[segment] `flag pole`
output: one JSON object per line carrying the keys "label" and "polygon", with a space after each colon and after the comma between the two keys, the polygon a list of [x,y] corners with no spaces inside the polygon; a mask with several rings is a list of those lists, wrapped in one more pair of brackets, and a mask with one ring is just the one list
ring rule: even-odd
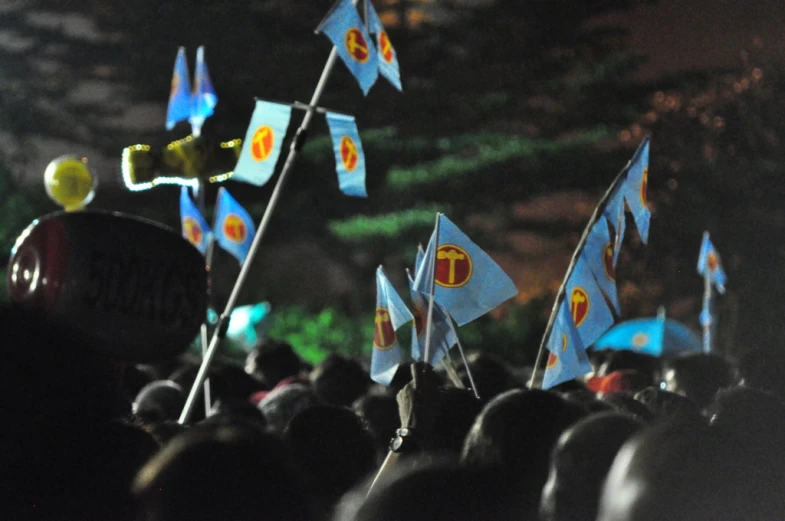
{"label": "flag pole", "polygon": [[[186,424],[191,414],[199,387],[204,380],[208,369],[216,353],[221,339],[225,337],[229,323],[229,318],[249,272],[250,267],[269,224],[271,217],[282,191],[285,181],[294,164],[297,154],[306,141],[309,127],[314,115],[314,109],[307,110],[291,144],[288,155],[257,230],[247,256],[242,266],[224,310],[213,333],[210,343],[179,419],[177,423]],[[322,95],[338,56],[337,48],[333,46],[308,106],[316,107]]]}
{"label": "flag pole", "polygon": [[712,296],[712,284],[710,271],[706,269],[704,276],[703,314],[702,315],[701,320],[703,331],[703,349],[704,353],[711,353],[711,337],[712,317],[710,307]]}
{"label": "flag pole", "polygon": [[[207,274],[207,309],[209,310],[211,306],[211,267],[214,250],[215,241],[211,234],[205,258],[205,267]],[[203,216],[205,215],[205,187],[202,180],[198,180],[193,190],[197,207]],[[209,378],[206,378],[203,384],[205,408],[205,418],[209,417],[212,406],[211,393],[211,386]],[[200,328],[200,341],[203,360],[207,350],[208,338],[208,319],[206,316]]]}
{"label": "flag pole", "polygon": [[430,345],[432,326],[432,319],[434,303],[435,282],[439,241],[440,217],[442,214],[437,212],[434,233],[434,246],[432,254],[433,256],[433,262],[429,292],[429,301],[428,312],[426,322],[426,341],[424,353],[424,360],[426,363],[430,363]]}
{"label": "flag pole", "polygon": [[529,384],[528,387],[533,388],[539,366],[541,362],[547,341],[552,330],[558,310],[565,296],[565,291],[567,282],[574,269],[581,252],[587,240],[590,230],[602,215],[608,200],[613,192],[630,168],[632,161],[628,161],[627,163],[617,175],[598,203],[585,229],[573,254],[569,265],[560,287],[557,293],[547,325],[541,341]]}
{"label": "flag pole", "polygon": [[470,368],[467,360],[465,354],[462,344],[459,337],[457,333],[457,328],[454,323],[452,318],[448,312],[448,316],[456,336],[456,342],[465,368],[470,382],[471,387],[476,399],[480,399],[474,379]]}

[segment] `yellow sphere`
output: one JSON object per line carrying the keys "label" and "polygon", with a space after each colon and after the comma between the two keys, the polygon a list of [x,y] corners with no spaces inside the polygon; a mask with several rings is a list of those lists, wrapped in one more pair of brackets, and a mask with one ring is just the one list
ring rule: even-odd
{"label": "yellow sphere", "polygon": [[80,158],[76,156],[66,155],[57,158],[50,162],[45,171],[44,182],[47,194],[53,201],[61,206],[67,211],[77,210],[83,208],[93,199],[97,180],[88,169],[86,158]]}

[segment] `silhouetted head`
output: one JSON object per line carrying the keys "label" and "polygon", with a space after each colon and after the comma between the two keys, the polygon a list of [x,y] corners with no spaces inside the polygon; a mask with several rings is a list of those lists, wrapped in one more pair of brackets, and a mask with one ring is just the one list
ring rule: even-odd
{"label": "silhouetted head", "polygon": [[453,454],[457,456],[461,454],[465,438],[483,407],[486,401],[478,400],[470,390],[453,387],[440,387],[439,396],[431,435],[427,443],[430,450],[441,453]]}
{"label": "silhouetted head", "polygon": [[738,371],[741,384],[748,387],[765,391],[772,393],[782,400],[785,400],[785,379],[783,375],[785,371],[785,349],[776,348],[767,350],[754,350],[747,353],[739,360]]}
{"label": "silhouetted head", "polygon": [[259,408],[246,400],[235,399],[231,400],[219,400],[212,407],[210,416],[201,423],[205,424],[218,425],[216,424],[230,425],[237,422],[244,422],[255,426],[260,429],[264,430],[267,426],[267,422],[263,414]]}
{"label": "silhouetted head", "polygon": [[260,380],[270,389],[283,379],[293,376],[297,376],[303,368],[303,363],[290,344],[281,340],[267,339],[258,345],[247,355],[245,371]]}
{"label": "silhouetted head", "polygon": [[400,420],[396,398],[392,395],[371,393],[360,398],[353,404],[352,409],[366,425],[374,440],[377,452],[377,459],[382,459],[388,454],[390,441],[394,436],[396,431],[400,426]]}
{"label": "silhouetted head", "polygon": [[[483,352],[473,352],[466,357],[479,395],[483,400],[489,400],[502,393],[509,390],[523,387],[506,363],[496,356]],[[461,365],[458,369],[458,373],[468,389],[471,383],[466,372],[465,366]]]}
{"label": "silhouetted head", "polygon": [[614,462],[605,484],[597,521],[733,521],[741,519],[748,521],[774,521],[780,519],[785,508],[785,495],[782,465],[770,465],[750,451],[751,445],[739,445],[730,441],[717,430],[698,423],[668,422],[646,429],[623,447]]}
{"label": "silhouetted head", "polygon": [[365,393],[372,382],[368,374],[362,367],[358,361],[335,354],[331,354],[316,366],[310,374],[310,381],[317,396],[322,403],[349,407],[354,401]]}
{"label": "silhouetted head", "polygon": [[133,407],[133,412],[142,419],[151,422],[161,422],[177,420],[181,413],[185,404],[186,397],[180,385],[170,380],[160,380],[151,383],[142,388],[134,400]]}
{"label": "silhouetted head", "polygon": [[634,370],[645,382],[642,387],[653,385],[658,378],[660,369],[660,360],[654,357],[628,350],[606,350],[603,361],[597,373],[598,376],[605,377],[617,371]]}
{"label": "silhouetted head", "polygon": [[634,418],[640,421],[648,424],[654,419],[654,415],[650,409],[640,401],[636,400],[632,394],[626,393],[612,393],[606,395],[601,398],[602,401],[612,407],[614,411]]}
{"label": "silhouetted head", "polygon": [[689,421],[701,419],[701,410],[699,406],[689,398],[672,392],[650,387],[635,394],[635,399],[644,405],[649,409],[656,419],[673,418],[683,419]]}
{"label": "silhouetted head", "polygon": [[524,519],[503,494],[502,487],[498,486],[500,477],[486,470],[463,467],[452,464],[439,463],[405,472],[376,488],[367,499],[354,508],[355,512],[342,512],[334,521],[475,521],[485,519],[497,521],[508,521]]}
{"label": "silhouetted head", "polygon": [[561,521],[594,520],[596,517],[601,487],[618,451],[629,438],[644,426],[640,422],[630,417],[611,412],[592,415],[581,420],[562,434],[552,454],[549,478],[544,487],[540,508],[540,521]]}
{"label": "silhouetted head", "polygon": [[285,444],[272,436],[264,434],[257,429],[236,425],[231,427],[217,427],[197,426],[173,440],[138,473],[132,490],[138,505],[138,520],[151,521],[187,520],[192,521],[249,521],[263,519],[283,519],[295,521],[309,521],[314,519],[308,499],[290,462]]}
{"label": "silhouetted head", "polygon": [[284,439],[290,447],[294,460],[306,481],[307,490],[318,498],[323,506],[332,507],[342,495],[376,468],[376,454],[372,437],[355,413],[346,408],[324,405],[315,405],[298,413],[290,422],[284,433]]}
{"label": "silhouetted head", "polygon": [[258,406],[265,418],[268,426],[273,432],[282,433],[292,418],[300,412],[308,408],[317,404],[318,400],[313,390],[307,385],[295,383],[273,390],[260,402]]}
{"label": "silhouetted head", "polygon": [[691,354],[671,359],[664,363],[664,378],[667,390],[688,397],[702,409],[706,408],[714,399],[718,390],[731,386],[734,382],[734,367],[725,359],[717,355],[705,353],[691,353]]}
{"label": "silhouetted head", "polygon": [[549,456],[561,433],[585,415],[584,409],[551,392],[534,389],[508,391],[490,401],[478,416],[465,441],[462,459],[465,464],[481,467],[485,466],[494,467],[509,485],[510,489],[519,499],[520,507],[525,515],[536,516],[540,495],[548,474]]}

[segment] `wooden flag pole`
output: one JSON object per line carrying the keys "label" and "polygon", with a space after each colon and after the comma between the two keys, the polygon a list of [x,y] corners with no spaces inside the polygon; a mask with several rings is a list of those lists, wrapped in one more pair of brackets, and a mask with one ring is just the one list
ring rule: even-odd
{"label": "wooden flag pole", "polygon": [[[287,177],[293,167],[297,154],[304,144],[307,138],[308,129],[313,118],[314,109],[307,110],[300,126],[290,146],[288,155],[251,245],[247,256],[243,264],[222,314],[214,331],[209,345],[179,419],[178,423],[185,424],[190,418],[198,391],[204,380],[208,369],[216,353],[221,339],[225,337],[229,323],[229,318],[238,298],[240,292],[249,273],[250,267],[269,224],[274,210],[279,199]],[[316,107],[323,93],[338,56],[337,48],[333,46],[309,104],[310,107]]]}
{"label": "wooden flag pole", "polygon": [[547,341],[552,330],[559,307],[565,295],[565,291],[567,282],[574,269],[588,237],[590,230],[602,215],[608,200],[617,186],[628,171],[633,162],[629,161],[621,171],[620,171],[597,205],[585,229],[573,254],[565,276],[557,293],[545,331],[543,335],[528,387],[533,388],[539,366],[541,362]]}

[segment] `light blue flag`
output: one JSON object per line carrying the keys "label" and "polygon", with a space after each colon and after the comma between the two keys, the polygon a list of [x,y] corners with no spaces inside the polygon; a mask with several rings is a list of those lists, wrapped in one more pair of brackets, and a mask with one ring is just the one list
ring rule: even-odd
{"label": "light blue flag", "polygon": [[396,88],[400,91],[402,91],[399,66],[396,53],[380,19],[373,6],[371,0],[366,0],[366,13],[369,33],[376,35],[376,44],[379,72],[383,76]]}
{"label": "light blue flag", "polygon": [[617,186],[614,192],[609,198],[605,208],[603,214],[614,231],[613,249],[613,266],[616,267],[620,250],[622,245],[626,228],[626,220],[625,205],[622,186]]}
{"label": "light blue flag", "polygon": [[[653,318],[633,319],[617,324],[599,338],[595,344],[594,349],[629,350],[656,357],[662,356],[664,342],[665,322],[664,318]],[[700,350],[700,341],[697,342]]]}
{"label": "light blue flag", "polygon": [[255,109],[245,136],[241,153],[231,179],[259,186],[266,184],[273,175],[288,128],[291,116],[291,107],[283,104],[257,100]]}
{"label": "light blue flag", "polygon": [[366,95],[375,82],[378,76],[378,63],[377,54],[370,37],[354,5],[352,0],[338,0],[326,17],[316,29],[317,33],[323,33],[333,42],[338,54],[355,77]]}
{"label": "light blue flag", "polygon": [[180,202],[180,212],[183,237],[193,244],[204,256],[212,239],[212,232],[199,210],[193,202],[186,187],[181,187]]}
{"label": "light blue flag", "polygon": [[246,210],[233,198],[225,188],[221,187],[218,191],[215,214],[214,227],[214,234],[216,242],[225,250],[237,258],[241,265],[244,263],[256,232],[253,220]]}
{"label": "light blue flag", "polygon": [[614,253],[613,245],[608,228],[608,224],[605,219],[599,219],[593,226],[590,231],[583,250],[583,254],[599,286],[613,306],[618,316],[621,312],[618,299],[615,270],[613,259]]}
{"label": "light blue flag", "polygon": [[191,97],[191,104],[189,121],[192,127],[192,133],[194,137],[199,137],[201,132],[201,128],[207,118],[213,115],[215,106],[217,105],[218,99],[212,84],[204,57],[204,47],[200,46],[197,51],[195,70],[194,91]]}
{"label": "light blue flag", "polygon": [[350,196],[367,197],[365,182],[366,173],[365,168],[365,160],[357,126],[353,117],[336,113],[326,112],[326,118],[332,139],[336,163],[336,167],[339,183],[339,187],[343,193]]}
{"label": "light blue flag", "polygon": [[575,267],[568,280],[565,289],[565,299],[569,305],[569,309],[583,345],[588,347],[609,328],[613,325],[614,319],[584,257],[584,252],[578,257]]}
{"label": "light blue flag", "polygon": [[726,277],[719,254],[710,240],[708,232],[704,232],[697,267],[698,273],[704,276],[708,276],[711,281],[720,293],[724,295],[725,289]]}
{"label": "light blue flag", "polygon": [[377,296],[374,326],[373,347],[371,365],[371,378],[378,383],[389,386],[402,359],[401,350],[396,333],[399,328],[413,320],[412,315],[387,278],[381,265],[377,270],[376,275]]}
{"label": "light blue flag", "polygon": [[479,247],[444,215],[439,214],[439,223],[438,246],[436,242],[436,229],[429,242],[424,259],[416,275],[415,282],[415,291],[430,295],[431,284],[435,272],[434,298],[437,303],[441,304],[460,327],[485,314],[519,293],[515,284],[492,258]]}
{"label": "light blue flag", "polygon": [[647,191],[648,187],[649,143],[648,135],[640,145],[632,159],[624,186],[624,198],[632,214],[641,239],[644,244],[648,243],[649,224],[651,213],[648,207]]}
{"label": "light blue flag", "polygon": [[584,346],[576,329],[565,300],[561,305],[558,312],[546,346],[549,352],[542,384],[542,389],[548,389],[566,381],[583,376],[592,371],[592,367],[585,352]]}
{"label": "light blue flag", "polygon": [[171,84],[170,96],[167,110],[166,129],[171,131],[178,122],[187,120],[191,112],[191,92],[189,72],[184,47],[180,47],[177,54]]}
{"label": "light blue flag", "polygon": [[[432,317],[430,351],[431,355],[428,363],[434,367],[446,356],[448,352],[458,341],[456,332],[447,313],[438,303],[434,302]],[[428,297],[414,290],[414,281],[407,269],[412,302],[414,311],[414,317],[411,346],[413,361],[423,361],[426,342],[427,320],[429,301]]]}

